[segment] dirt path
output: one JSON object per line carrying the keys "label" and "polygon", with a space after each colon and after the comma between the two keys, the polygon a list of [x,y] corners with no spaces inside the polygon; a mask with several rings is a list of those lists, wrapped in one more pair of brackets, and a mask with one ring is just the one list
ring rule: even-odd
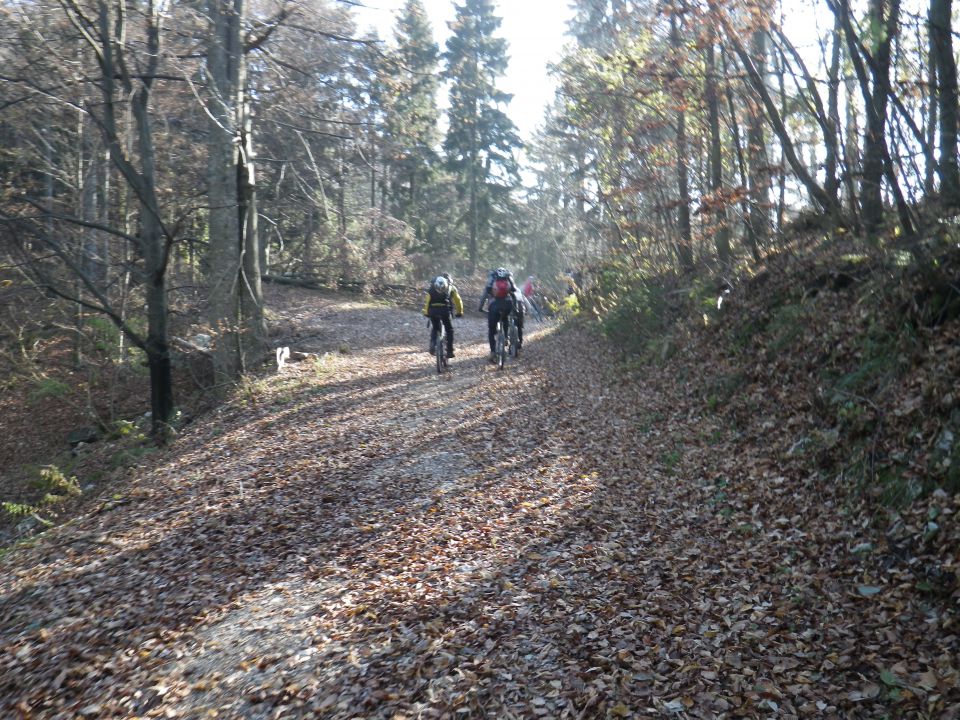
{"label": "dirt path", "polygon": [[[425,321],[414,312],[302,295],[286,303],[291,345],[321,355],[245,387],[234,405],[190,428],[168,453],[123,490],[122,504],[92,514],[0,560],[0,715],[36,718],[115,717],[265,718],[572,717],[882,717],[895,702],[879,672],[888,671],[921,701],[923,671],[950,675],[936,640],[922,636],[923,610],[903,606],[897,619],[879,602],[868,606],[884,616],[868,619],[843,565],[828,574],[813,536],[840,516],[827,488],[789,485],[772,466],[749,465],[721,441],[704,443],[722,430],[687,407],[683,388],[666,384],[610,385],[595,368],[605,360],[587,338],[534,325],[521,359],[501,372],[485,362],[484,318],[475,315],[460,322],[454,372],[439,378],[427,354]],[[783,485],[763,507],[745,490],[736,500],[724,498],[724,487],[755,476]],[[897,669],[878,644],[912,641],[916,666]],[[802,493],[818,498],[823,508],[815,519],[788,515]],[[866,637],[876,642],[870,653],[856,649]]]}
{"label": "dirt path", "polygon": [[[80,520],[47,540],[4,560],[14,573],[3,582],[4,665],[1,707],[40,717],[166,714],[200,717],[213,710],[230,717],[273,717],[289,701],[336,717],[464,706],[473,670],[457,677],[450,648],[442,647],[448,615],[477,626],[471,633],[478,658],[490,653],[497,631],[478,609],[504,590],[502,578],[537,538],[522,522],[530,509],[552,501],[560,507],[583,489],[554,487],[555,471],[523,458],[523,449],[543,445],[547,457],[563,456],[549,447],[550,421],[521,413],[537,393],[538,369],[524,358],[500,372],[486,362],[485,317],[472,313],[457,323],[458,353],[451,372],[438,378],[426,349],[426,322],[414,312],[306,296],[284,310],[295,349],[321,354],[321,359],[287,366],[277,377],[249,384],[236,406],[186,432],[163,464],[137,481],[119,508]],[[531,355],[547,327],[531,323],[528,344]],[[445,669],[432,679],[426,670],[438,661]]]}

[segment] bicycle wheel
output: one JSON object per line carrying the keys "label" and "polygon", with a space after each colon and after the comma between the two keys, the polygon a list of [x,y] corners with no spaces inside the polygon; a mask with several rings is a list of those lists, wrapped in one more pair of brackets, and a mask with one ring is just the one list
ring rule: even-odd
{"label": "bicycle wheel", "polygon": [[505,364],[508,350],[507,345],[507,336],[502,319],[498,325],[498,331],[496,348],[497,362],[499,368],[502,369]]}
{"label": "bicycle wheel", "polygon": [[511,315],[509,330],[509,352],[510,356],[516,358],[519,346],[519,332],[514,319]]}
{"label": "bicycle wheel", "polygon": [[435,351],[437,372],[442,374],[447,365],[445,332],[441,326],[441,330],[437,336],[437,342]]}

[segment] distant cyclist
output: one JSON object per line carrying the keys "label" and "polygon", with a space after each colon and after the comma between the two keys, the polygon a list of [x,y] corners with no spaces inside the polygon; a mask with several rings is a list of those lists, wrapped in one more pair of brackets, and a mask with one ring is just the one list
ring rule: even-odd
{"label": "distant cyclist", "polygon": [[[498,322],[516,310],[520,314],[517,305],[517,294],[521,299],[520,303],[522,306],[522,295],[514,283],[512,275],[507,269],[500,267],[491,272],[481,297],[479,309],[482,313],[488,298],[491,302],[488,311],[488,339],[490,350],[490,362],[496,362],[496,339]],[[518,331],[523,321],[518,317],[517,321]]]}
{"label": "distant cyclist", "polygon": [[463,316],[463,307],[462,300],[448,273],[444,273],[435,277],[428,289],[424,303],[423,314],[429,318],[431,323],[430,348],[429,353],[436,353],[436,343],[442,321],[445,330],[447,342],[447,357],[454,358],[454,335],[451,314],[455,313],[457,318]]}
{"label": "distant cyclist", "polygon": [[523,344],[523,336],[524,320],[527,313],[527,301],[521,289],[517,288],[513,293],[514,303],[515,322],[518,332],[518,340],[516,350],[518,354]]}
{"label": "distant cyclist", "polygon": [[535,280],[535,276],[530,275],[524,283],[522,287],[522,292],[524,297],[529,305],[533,310],[538,320],[542,321],[543,318],[542,313],[535,299],[536,291]]}

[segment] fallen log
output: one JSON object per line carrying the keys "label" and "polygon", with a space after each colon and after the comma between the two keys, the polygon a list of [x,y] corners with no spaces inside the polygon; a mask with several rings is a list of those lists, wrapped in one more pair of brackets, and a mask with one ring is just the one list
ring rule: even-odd
{"label": "fallen log", "polygon": [[261,277],[263,281],[279,284],[314,289],[328,289],[328,286],[315,278],[300,276],[274,275],[265,274]]}

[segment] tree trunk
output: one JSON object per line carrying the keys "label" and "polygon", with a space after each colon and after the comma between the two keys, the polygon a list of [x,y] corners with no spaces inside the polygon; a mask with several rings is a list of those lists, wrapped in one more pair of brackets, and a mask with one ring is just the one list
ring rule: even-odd
{"label": "tree trunk", "polygon": [[826,152],[825,163],[826,173],[824,185],[825,192],[832,198],[837,199],[839,195],[839,180],[838,175],[839,153],[839,102],[840,68],[842,41],[842,29],[839,19],[835,17],[833,39],[828,76],[827,132],[825,134],[825,144]]}
{"label": "tree trunk", "polygon": [[[904,198],[890,157],[886,140],[887,108],[891,92],[890,78],[891,48],[899,26],[900,0],[891,0],[888,14],[884,18],[884,0],[870,0],[868,11],[871,26],[884,29],[879,34],[876,51],[870,54],[856,35],[850,16],[849,0],[840,0],[836,3],[828,0],[831,9],[840,17],[855,73],[864,99],[867,121],[864,137],[863,174],[861,193],[861,207],[864,230],[870,235],[875,234],[884,222],[884,210],[881,182],[885,176],[895,201],[904,235],[913,235],[913,224],[908,206]],[[872,89],[864,63],[869,63],[873,82]]]}
{"label": "tree trunk", "polygon": [[[678,215],[678,241],[677,250],[679,263],[682,271],[689,272],[693,267],[692,239],[690,215],[690,200],[687,161],[686,113],[684,108],[685,100],[682,95],[682,91],[678,90],[674,100],[677,106],[676,129],[676,154],[677,188],[679,198]],[[678,13],[674,12],[670,16],[670,35],[676,63],[680,61],[680,39]],[[618,191],[623,190],[618,186]]]}
{"label": "tree trunk", "polygon": [[960,172],[957,155],[958,131],[958,79],[952,39],[952,0],[930,0],[929,17],[929,31],[938,82],[937,95],[940,125],[939,129],[940,153],[937,167],[939,171],[941,195],[946,205],[953,207],[960,207]]}
{"label": "tree trunk", "polygon": [[472,272],[476,269],[478,261],[478,211],[477,164],[478,160],[473,152],[471,152],[468,182],[469,204],[469,230],[468,255],[470,271]]}
{"label": "tree trunk", "polygon": [[[883,223],[883,209],[882,186],[887,104],[887,95],[878,88],[881,78],[875,76],[873,92],[865,92],[864,101],[867,109],[863,159],[863,182],[861,202],[865,230],[869,233],[875,233]],[[883,0],[869,0],[869,21],[879,27],[883,25]],[[843,0],[844,6],[848,9],[847,0]],[[889,64],[883,67],[888,72]],[[877,51],[878,61],[881,53]],[[881,39],[881,45],[886,43]]]}
{"label": "tree trunk", "polygon": [[[726,88],[725,98],[730,125],[729,129],[733,155],[736,161],[736,167],[739,179],[739,189],[744,190],[748,187],[749,182],[745,154],[741,140],[742,132],[737,117],[735,100],[729,82]],[[740,217],[748,217],[748,208],[749,204],[745,193],[740,192]],[[726,55],[721,44],[721,58],[723,65],[724,76],[729,77],[730,72]],[[754,260],[759,260],[758,247],[749,244],[752,238],[746,233],[748,247]]]}
{"label": "tree trunk", "polygon": [[[806,99],[812,107],[814,118],[822,133],[821,143],[825,153],[824,170],[825,168],[824,191],[835,207],[839,207],[839,181],[837,175],[839,146],[838,131],[839,124],[837,120],[839,63],[840,36],[835,34],[830,65],[828,69],[828,104],[824,106],[818,86],[819,82],[809,71],[801,53],[797,51],[781,28],[776,33],[781,45],[790,55],[799,67],[807,92]],[[785,91],[784,84],[786,67],[781,67],[779,75],[781,94],[783,100]],[[810,162],[809,169],[810,177],[815,177],[817,173],[817,162]],[[781,116],[786,117],[788,110],[786,102],[781,100]],[[781,52],[781,61],[785,63],[786,59]],[[839,26],[836,22],[835,33],[839,32]]]}
{"label": "tree trunk", "polygon": [[926,92],[923,99],[925,109],[927,149],[925,156],[925,167],[924,190],[929,197],[935,193],[935,180],[937,173],[937,164],[935,152],[936,138],[938,130],[937,62],[935,56],[934,40],[931,34],[928,43],[929,47],[928,51]]}
{"label": "tree trunk", "polygon": [[258,217],[257,190],[255,168],[255,155],[249,101],[244,90],[242,109],[243,114],[242,151],[240,155],[239,179],[242,185],[239,189],[243,211],[241,237],[243,243],[242,260],[242,282],[240,286],[240,307],[243,338],[241,345],[241,369],[245,371],[250,361],[259,362],[267,353],[268,335],[263,304],[262,281],[263,268]]}
{"label": "tree trunk", "polygon": [[[750,111],[747,135],[749,174],[749,208],[748,231],[751,238],[751,247],[755,248],[754,257],[758,257],[759,249],[767,246],[770,238],[769,203],[770,181],[763,113],[760,103],[755,98],[750,100]],[[751,61],[760,80],[758,84],[765,88],[766,62],[766,30],[760,27],[751,34]]]}
{"label": "tree trunk", "polygon": [[238,312],[239,307],[237,283],[241,266],[237,187],[237,149],[236,104],[237,72],[236,61],[239,52],[237,19],[230,5],[222,0],[209,0],[209,13],[213,24],[208,55],[210,136],[208,141],[209,205],[208,228],[209,235],[208,272],[210,325],[215,339],[213,346],[214,382],[219,387],[226,387],[235,381],[240,371]]}
{"label": "tree trunk", "polygon": [[245,82],[242,28],[246,9],[244,0],[209,0],[208,7],[212,25],[208,56],[210,139],[208,144],[210,265],[210,321],[216,340],[213,353],[215,381],[221,387],[233,383],[244,370],[247,354],[259,355],[265,334],[263,326],[259,241],[257,236],[255,183],[252,142],[245,102]]}
{"label": "tree trunk", "polygon": [[858,232],[861,228],[859,203],[861,190],[862,164],[861,139],[862,135],[859,116],[854,99],[857,93],[857,82],[852,73],[846,73],[844,83],[846,100],[845,104],[844,139],[843,143],[847,183],[847,201],[850,213],[854,219],[855,226]]}
{"label": "tree trunk", "polygon": [[709,137],[710,190],[713,197],[712,228],[714,243],[720,265],[725,268],[730,262],[730,237],[727,214],[727,202],[723,195],[723,174],[719,100],[717,88],[717,72],[713,2],[711,3],[710,26],[708,30],[706,53],[706,81],[705,90],[707,106]]}
{"label": "tree trunk", "polygon": [[[145,347],[150,373],[152,424],[154,435],[163,440],[173,412],[173,395],[168,340],[168,323],[169,311],[166,287],[166,273],[169,243],[161,222],[156,187],[156,164],[149,108],[152,79],[155,75],[159,56],[159,14],[150,2],[147,11],[152,21],[148,28],[149,61],[144,69],[144,79],[133,94],[132,109],[136,128],[140,165],[135,193],[139,200],[139,244],[143,254],[148,316],[148,326]],[[133,173],[132,168],[127,171],[128,176]]]}

